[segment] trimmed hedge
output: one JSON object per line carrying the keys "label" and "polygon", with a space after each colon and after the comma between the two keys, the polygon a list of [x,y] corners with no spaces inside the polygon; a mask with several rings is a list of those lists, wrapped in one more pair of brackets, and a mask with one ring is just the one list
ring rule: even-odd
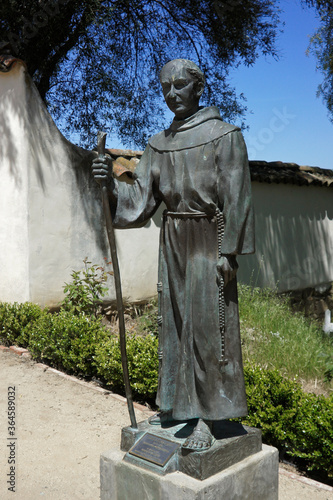
{"label": "trimmed hedge", "polygon": [[106,339],[108,339],[108,333],[106,329],[102,324],[100,319],[83,314],[73,313],[62,309],[58,314],[44,314],[35,324],[33,329],[30,333],[28,347],[34,358],[42,361],[46,361],[57,368],[62,369],[69,373],[87,377],[92,377],[97,375],[96,367],[94,363],[96,348]]}
{"label": "trimmed hedge", "polygon": [[[158,375],[158,359],[157,355],[158,341],[157,337],[153,335],[148,335],[144,337],[140,336],[128,336],[126,348],[127,352],[129,374],[131,382],[131,387],[134,395],[141,399],[148,401],[154,400],[157,391]],[[94,362],[99,376],[115,391],[123,393],[123,380],[119,339],[115,337],[104,340],[96,349],[96,354]]]}
{"label": "trimmed hedge", "polygon": [[27,302],[25,303],[15,303],[12,304],[8,303],[0,303],[0,338],[4,344],[9,346],[15,344],[22,347],[26,347],[29,342],[29,335],[35,323],[39,320],[42,315],[47,314],[41,307],[35,304]]}
{"label": "trimmed hedge", "polygon": [[294,459],[299,465],[306,469],[324,477],[333,479],[333,395],[328,398],[304,392],[298,382],[285,378],[276,370],[268,370],[257,367],[246,366],[244,370],[248,402],[249,416],[243,422],[251,426],[261,428],[264,442],[277,447],[280,452],[280,456],[286,456],[290,459]]}

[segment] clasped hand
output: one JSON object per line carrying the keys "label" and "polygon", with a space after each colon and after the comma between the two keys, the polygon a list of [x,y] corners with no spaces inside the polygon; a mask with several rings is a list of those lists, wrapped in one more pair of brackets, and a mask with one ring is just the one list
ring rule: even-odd
{"label": "clasped hand", "polygon": [[217,265],[217,275],[218,279],[220,279],[222,275],[223,277],[225,286],[233,279],[236,277],[237,270],[238,268],[238,264],[236,260],[236,256],[232,255],[227,255],[229,256],[223,256],[219,258]]}
{"label": "clasped hand", "polygon": [[100,155],[92,161],[92,171],[95,181],[100,184],[112,179],[112,158],[108,155]]}

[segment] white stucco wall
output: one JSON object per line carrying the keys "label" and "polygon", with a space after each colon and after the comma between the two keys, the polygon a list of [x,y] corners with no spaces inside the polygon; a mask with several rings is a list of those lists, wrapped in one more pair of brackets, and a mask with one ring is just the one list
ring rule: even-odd
{"label": "white stucco wall", "polygon": [[28,219],[28,175],[26,166],[28,153],[27,148],[25,124],[27,115],[25,104],[25,84],[23,76],[23,69],[21,65],[17,65],[10,73],[4,73],[0,75],[1,80],[0,93],[0,162],[1,176],[0,209],[0,280],[1,296],[7,300],[25,301],[29,299],[29,261],[27,249],[29,242]]}
{"label": "white stucco wall", "polygon": [[239,257],[240,268],[239,273],[239,280],[261,287],[268,286],[283,291],[313,287],[333,281],[333,192],[332,188],[314,186],[302,186],[286,184],[272,184],[252,182],[253,201],[255,210],[256,250],[255,255]]}
{"label": "white stucco wall", "polygon": [[[104,225],[100,192],[90,173],[92,154],[68,142],[58,130],[43,104],[37,91],[19,62],[9,73],[0,73],[0,166],[1,170],[0,215],[1,230],[0,237],[0,301],[32,301],[45,305],[54,306],[63,299],[63,284],[69,280],[72,270],[82,269],[85,256],[94,263],[104,265],[104,257],[111,260]],[[122,274],[123,293],[125,300],[136,301],[152,297],[156,293],[158,232],[159,216],[155,217],[145,228],[126,231],[117,231],[120,270]],[[115,299],[113,279],[110,278],[108,299]]]}

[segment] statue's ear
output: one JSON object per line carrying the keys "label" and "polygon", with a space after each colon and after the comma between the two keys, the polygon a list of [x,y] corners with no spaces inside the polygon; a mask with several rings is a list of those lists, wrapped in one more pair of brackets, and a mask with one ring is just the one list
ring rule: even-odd
{"label": "statue's ear", "polygon": [[204,90],[204,83],[202,82],[198,82],[196,86],[196,94],[199,99],[202,95]]}

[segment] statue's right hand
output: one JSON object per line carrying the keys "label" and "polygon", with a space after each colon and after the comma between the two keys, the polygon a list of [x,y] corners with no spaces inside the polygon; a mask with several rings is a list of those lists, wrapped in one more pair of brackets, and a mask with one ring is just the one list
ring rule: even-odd
{"label": "statue's right hand", "polygon": [[92,171],[95,181],[100,184],[109,181],[109,179],[112,179],[112,158],[108,155],[100,155],[92,161]]}

